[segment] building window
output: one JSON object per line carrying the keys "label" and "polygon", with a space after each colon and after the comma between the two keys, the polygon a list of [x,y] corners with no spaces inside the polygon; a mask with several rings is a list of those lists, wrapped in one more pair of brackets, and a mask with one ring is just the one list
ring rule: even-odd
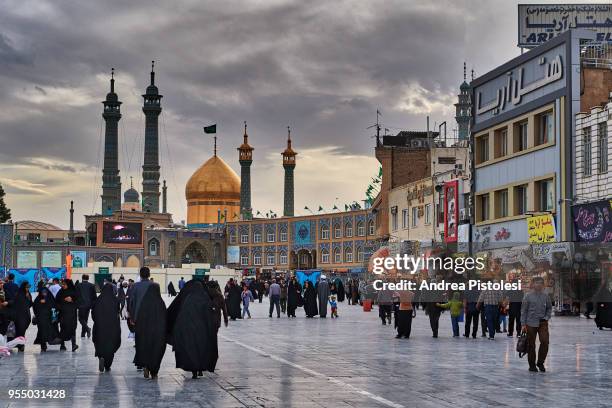
{"label": "building window", "polygon": [[526,185],[515,186],[516,215],[524,215],[527,211],[527,192],[528,186]]}
{"label": "building window", "polygon": [[353,236],[353,229],[352,224],[346,224],[345,229],[345,237],[347,237],[349,238]]}
{"label": "building window", "polygon": [[506,127],[502,129],[495,132],[495,158],[503,157],[507,155],[507,137],[508,131]]}
{"label": "building window", "polygon": [[583,147],[584,151],[583,160],[583,171],[585,176],[590,176],[592,169],[592,156],[591,133],[591,127],[587,127],[583,129],[584,134],[583,135]]}
{"label": "building window", "polygon": [[402,212],[402,227],[403,229],[407,229],[409,226],[409,220],[408,213],[408,209],[403,209]]}
{"label": "building window", "polygon": [[281,253],[280,256],[280,264],[285,265],[287,264],[287,254],[285,253]]}
{"label": "building window", "polygon": [[514,139],[515,137],[514,147],[515,147],[514,151],[519,152],[527,149],[528,145],[528,121],[524,121],[517,124],[515,128],[515,134]]}
{"label": "building window", "polygon": [[599,154],[598,169],[599,173],[608,173],[608,135],[607,122],[601,122],[598,126],[598,150]]}
{"label": "building window", "polygon": [[358,229],[357,235],[360,236],[365,236],[365,226],[363,222],[359,222],[357,226],[357,231]]}
{"label": "building window", "polygon": [[345,262],[348,263],[352,263],[353,261],[353,254],[352,250],[348,249],[346,249],[345,252]]}
{"label": "building window", "polygon": [[538,209],[540,211],[552,211],[554,208],[554,187],[552,178],[547,180],[543,180],[536,183],[536,186],[538,193],[539,204]]}
{"label": "building window", "polygon": [[362,248],[358,248],[357,251],[357,261],[360,262],[364,262],[364,253]]}
{"label": "building window", "polygon": [[273,254],[268,254],[267,257],[267,265],[274,265],[275,263],[275,255]]}
{"label": "building window", "polygon": [[477,203],[479,212],[478,217],[478,221],[487,221],[489,218],[489,196],[488,194],[484,194],[477,197]]}
{"label": "building window", "polygon": [[270,232],[268,233],[267,234],[267,242],[272,243],[270,242],[274,242],[275,238],[275,233],[271,232]]}
{"label": "building window", "polygon": [[431,204],[426,204],[425,207],[425,224],[427,225],[431,224]]}
{"label": "building window", "polygon": [[283,229],[280,233],[280,241],[283,242],[287,242],[287,232],[284,230]]}
{"label": "building window", "polygon": [[241,265],[248,265],[249,258],[248,257],[243,255],[242,257],[241,255]]}
{"label": "building window", "polygon": [[418,214],[418,209],[417,207],[413,207],[412,210],[412,218],[411,225],[413,228],[417,226]]}
{"label": "building window", "polygon": [[397,206],[395,206],[391,208],[391,217],[392,231],[396,231],[398,227],[398,210]]}
{"label": "building window", "polygon": [[341,263],[341,255],[340,248],[335,248],[334,251],[334,263]]}
{"label": "building window", "polygon": [[329,239],[329,226],[325,225],[324,224],[321,228],[321,239]]}
{"label": "building window", "polygon": [[253,242],[256,243],[261,243],[262,237],[261,233],[256,233],[258,232],[254,233],[254,238]]}
{"label": "building window", "polygon": [[508,216],[508,190],[501,190],[496,192],[495,191],[496,197],[495,196],[496,203],[495,203],[497,211],[496,218],[503,218]]}
{"label": "building window", "polygon": [[150,241],[149,246],[149,255],[152,256],[157,256],[158,254],[159,244],[157,240],[155,239],[154,239]]}
{"label": "building window", "polygon": [[374,221],[370,220],[368,224],[368,230],[369,235],[374,235],[375,233],[375,228]]}
{"label": "building window", "polygon": [[330,255],[328,250],[327,249],[323,249],[321,252],[321,262],[324,263],[329,263],[330,259]]}
{"label": "building window", "polygon": [[248,243],[248,236],[249,238],[248,234],[242,234],[241,237],[241,243],[244,244]]}
{"label": "building window", "polygon": [[260,254],[256,254],[255,256],[254,254],[254,265],[261,265],[261,256]]}
{"label": "building window", "polygon": [[553,139],[554,124],[552,112],[547,112],[542,114],[538,118],[538,135],[536,145],[539,145],[547,143]]}
{"label": "building window", "polygon": [[230,233],[230,242],[231,244],[235,244],[236,242],[236,234],[237,233],[234,232]]}
{"label": "building window", "polygon": [[489,140],[488,136],[482,136],[477,139],[477,158],[478,164],[483,163],[489,160],[489,153],[488,148]]}
{"label": "building window", "polygon": [[338,224],[334,226],[334,238],[337,239],[341,238],[341,228],[339,224]]}

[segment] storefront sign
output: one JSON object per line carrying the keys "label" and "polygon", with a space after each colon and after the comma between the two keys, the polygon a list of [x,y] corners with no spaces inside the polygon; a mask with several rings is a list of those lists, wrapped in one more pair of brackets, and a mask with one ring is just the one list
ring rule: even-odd
{"label": "storefront sign", "polygon": [[597,35],[597,41],[612,41],[612,5],[608,4],[522,4],[518,6],[518,47],[534,47],[542,44],[570,29],[583,28],[595,31]]}
{"label": "storefront sign", "polygon": [[532,216],[527,218],[528,238],[528,242],[532,244],[535,243],[547,243],[556,242],[556,231],[554,219],[552,214],[543,214],[545,215]]}
{"label": "storefront sign", "polygon": [[458,201],[458,179],[444,183],[444,241],[448,243],[451,242],[457,242],[458,238],[458,218],[459,214]]}
{"label": "storefront sign", "polygon": [[573,206],[572,210],[577,239],[578,241],[589,242],[612,242],[612,209],[610,200],[603,200],[601,201]]}

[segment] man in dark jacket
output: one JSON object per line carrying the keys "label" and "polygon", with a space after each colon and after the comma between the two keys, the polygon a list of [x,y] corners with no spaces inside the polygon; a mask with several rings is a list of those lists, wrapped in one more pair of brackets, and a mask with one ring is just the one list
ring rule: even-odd
{"label": "man in dark jacket", "polygon": [[8,281],[4,284],[5,299],[8,303],[14,300],[17,293],[19,289],[18,285],[14,283],[14,279],[15,277],[13,273],[9,273],[8,277]]}
{"label": "man in dark jacket", "polygon": [[85,273],[82,277],[82,282],[77,286],[78,300],[78,316],[81,327],[81,338],[87,337],[91,337],[91,330],[88,325],[88,321],[91,310],[97,297],[94,285],[89,282],[89,275]]}

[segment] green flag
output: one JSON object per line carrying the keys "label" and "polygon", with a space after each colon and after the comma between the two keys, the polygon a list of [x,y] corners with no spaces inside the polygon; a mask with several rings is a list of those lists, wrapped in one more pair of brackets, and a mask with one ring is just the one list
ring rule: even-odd
{"label": "green flag", "polygon": [[379,169],[378,177],[381,178],[382,178],[383,174],[383,172],[382,165]]}
{"label": "green flag", "polygon": [[345,211],[347,211],[349,207],[346,203],[344,206],[345,207]]}
{"label": "green flag", "polygon": [[217,134],[216,127],[218,125],[214,124],[213,125],[207,126],[203,128],[206,135],[207,134]]}
{"label": "green flag", "polygon": [[261,215],[261,212],[259,211],[257,211],[256,215]]}
{"label": "green flag", "polygon": [[323,211],[323,207],[321,206],[320,205],[318,209],[319,213],[321,211]]}
{"label": "green flag", "polygon": [[335,204],[332,209],[333,210],[339,210],[337,206]]}

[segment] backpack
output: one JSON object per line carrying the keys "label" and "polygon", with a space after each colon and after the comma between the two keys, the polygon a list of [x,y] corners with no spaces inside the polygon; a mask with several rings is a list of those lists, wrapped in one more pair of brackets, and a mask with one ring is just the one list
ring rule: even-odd
{"label": "backpack", "polygon": [[522,358],[525,354],[529,353],[528,352],[527,333],[523,332],[518,339],[516,347],[516,350],[519,354],[519,358]]}

